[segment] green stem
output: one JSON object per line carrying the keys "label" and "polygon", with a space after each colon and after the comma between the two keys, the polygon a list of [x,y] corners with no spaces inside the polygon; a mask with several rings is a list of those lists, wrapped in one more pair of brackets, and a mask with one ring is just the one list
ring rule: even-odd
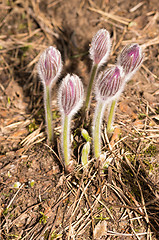
{"label": "green stem", "polygon": [[86,98],[85,105],[85,111],[88,111],[89,109],[90,101],[90,97],[92,90],[93,84],[97,71],[98,65],[96,64],[94,65],[93,65],[90,78],[89,85],[88,85]]}
{"label": "green stem", "polygon": [[101,150],[101,125],[104,111],[105,107],[105,104],[103,102],[99,101],[97,104],[95,114],[94,120],[93,133],[94,148],[94,152],[95,158],[98,158],[100,156]]}
{"label": "green stem", "polygon": [[51,90],[49,86],[45,86],[47,87],[44,89],[45,99],[44,97],[45,113],[46,121],[47,129],[48,141],[51,142],[52,142],[53,138],[52,120],[51,102]]}
{"label": "green stem", "polygon": [[107,127],[107,133],[108,135],[112,134],[113,130],[112,123],[113,125],[113,120],[114,116],[116,103],[118,101],[114,100],[113,100],[111,104],[110,110],[108,118]]}
{"label": "green stem", "polygon": [[69,145],[70,136],[68,135],[70,135],[69,132],[70,134],[69,123],[70,119],[69,118],[67,115],[64,115],[63,120],[62,138],[62,142],[63,146],[62,147],[64,156],[65,166],[68,166],[70,161]]}

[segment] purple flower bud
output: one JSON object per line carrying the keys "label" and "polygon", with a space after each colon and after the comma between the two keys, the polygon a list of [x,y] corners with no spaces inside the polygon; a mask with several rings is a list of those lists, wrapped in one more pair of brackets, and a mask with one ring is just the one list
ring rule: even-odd
{"label": "purple flower bud", "polygon": [[143,61],[144,55],[141,48],[138,44],[134,43],[135,44],[131,44],[124,47],[120,54],[118,58],[117,64],[123,67],[123,70],[126,75],[129,75],[125,77],[129,79],[135,73],[142,63]]}
{"label": "purple flower bud", "polygon": [[60,110],[66,115],[72,114],[70,115],[72,115],[77,112],[82,105],[84,96],[84,92],[83,85],[79,77],[78,76],[73,74],[74,75],[67,74],[65,78],[64,78],[60,87],[59,94],[59,102]]}
{"label": "purple flower bud", "polygon": [[97,100],[107,101],[112,100],[113,97],[117,95],[117,93],[122,91],[122,68],[118,66],[114,66],[99,74],[99,76],[97,80],[96,88],[96,92]]}
{"label": "purple flower bud", "polygon": [[99,66],[103,65],[106,62],[110,52],[111,46],[110,34],[109,33],[106,29],[100,29],[93,38],[91,43],[90,52],[90,56],[93,61],[93,64],[95,64]]}
{"label": "purple flower bud", "polygon": [[62,69],[62,64],[61,55],[59,51],[54,47],[50,46],[41,54],[38,64],[38,72],[41,79],[44,85],[51,85],[56,81],[60,74]]}

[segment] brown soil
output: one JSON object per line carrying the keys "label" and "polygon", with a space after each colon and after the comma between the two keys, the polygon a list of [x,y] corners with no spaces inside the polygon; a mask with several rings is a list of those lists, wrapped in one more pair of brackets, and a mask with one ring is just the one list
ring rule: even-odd
{"label": "brown soil", "polygon": [[[159,225],[159,129],[159,14],[159,0],[144,1],[102,0],[97,1],[89,0],[47,0],[43,1],[27,0],[11,0],[7,1],[3,0],[0,4],[0,117],[0,176],[1,206],[0,210],[1,222],[1,239],[51,240],[56,239],[154,239],[158,239]],[[117,56],[123,47],[128,43],[137,42],[144,48],[145,58],[141,68],[127,85],[119,101],[115,121],[116,130],[109,144],[105,136],[106,118],[103,124],[103,150],[112,160],[110,167],[103,172],[101,168],[101,162],[95,161],[91,154],[88,168],[85,172],[80,163],[80,157],[81,147],[85,140],[81,137],[78,114],[72,121],[72,133],[74,137],[72,145],[72,157],[77,165],[71,174],[64,173],[60,144],[61,119],[56,99],[58,88],[62,78],[67,72],[78,74],[87,87],[91,66],[88,52],[90,43],[93,36],[101,28],[105,28],[110,32],[112,40],[112,50],[107,66],[115,64]],[[51,45],[55,46],[61,51],[64,66],[61,78],[53,90],[53,102],[54,130],[55,142],[51,147],[47,145],[44,116],[42,87],[36,72],[36,64],[41,53],[44,49]],[[94,111],[95,101],[93,97],[91,108],[90,120]],[[90,133],[90,126],[87,122],[85,126]]]}

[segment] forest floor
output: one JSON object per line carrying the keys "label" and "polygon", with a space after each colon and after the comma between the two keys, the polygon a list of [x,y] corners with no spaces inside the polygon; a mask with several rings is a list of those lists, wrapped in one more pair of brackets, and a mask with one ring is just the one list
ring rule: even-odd
{"label": "forest floor", "polygon": [[[159,11],[159,0],[144,1],[104,0],[95,1],[91,0],[3,0],[0,4],[0,200],[1,234],[0,239],[43,240],[64,239],[122,239],[154,240],[159,238]],[[125,45],[134,42],[141,45],[145,54],[144,62],[139,70],[125,88],[117,107],[114,125],[116,130],[109,142],[105,134],[106,116],[102,126],[102,149],[106,154],[106,160],[111,159],[111,163],[107,169],[103,170],[101,161],[96,161],[91,152],[87,169],[85,171],[80,163],[81,149],[85,141],[81,135],[81,130],[83,126],[79,126],[79,114],[76,115],[71,124],[71,132],[73,137],[72,148],[72,158],[77,163],[73,173],[65,174],[63,167],[63,160],[60,148],[61,118],[57,103],[57,92],[62,78],[68,73],[74,73],[80,76],[86,89],[90,75],[91,63],[89,56],[89,47],[93,36],[100,28],[106,28],[110,33],[112,41],[112,49],[108,62],[102,69],[111,66],[116,63],[117,56]],[[53,89],[52,105],[55,141],[50,147],[47,143],[45,125],[43,99],[43,90],[37,74],[37,64],[40,54],[49,46],[56,46],[61,53],[64,65],[61,77]],[[85,123],[85,128],[91,136],[91,122],[96,102],[93,96],[89,119],[89,123]]]}

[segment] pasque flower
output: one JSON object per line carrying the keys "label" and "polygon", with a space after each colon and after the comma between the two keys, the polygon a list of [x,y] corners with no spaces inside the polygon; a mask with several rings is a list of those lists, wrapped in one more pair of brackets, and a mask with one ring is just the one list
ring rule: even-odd
{"label": "pasque flower", "polygon": [[63,80],[59,90],[59,102],[60,110],[66,115],[72,115],[78,111],[81,106],[83,102],[83,98],[84,94],[83,85],[80,79],[77,75],[73,74],[74,75],[67,74],[65,78]]}
{"label": "pasque flower", "polygon": [[93,63],[90,77],[89,84],[87,90],[87,92],[85,104],[84,109],[85,107],[85,111],[88,111],[90,103],[90,98],[94,81],[95,78],[98,70],[107,60],[110,53],[111,45],[110,35],[108,31],[105,29],[100,29],[95,35],[92,40],[89,52],[90,52],[90,58],[92,59]]}
{"label": "pasque flower", "polygon": [[120,88],[121,88],[122,82],[121,74],[122,72],[122,68],[118,66],[117,66],[110,68],[105,71],[100,73],[99,76],[97,80],[96,89],[96,96],[97,100],[108,102],[112,101],[113,97],[118,93]]}
{"label": "pasque flower", "polygon": [[141,48],[137,43],[132,43],[134,44],[127,45],[124,47],[118,57],[117,62],[118,65],[122,66],[125,76],[125,81],[128,81],[135,73],[138,69],[142,63],[144,58],[144,55]]}
{"label": "pasque flower", "polygon": [[122,90],[122,68],[118,66],[116,66],[110,68],[103,72],[99,74],[99,76],[97,80],[95,91],[97,103],[95,110],[95,113],[93,123],[93,134],[94,150],[94,154],[97,159],[100,155],[101,151],[101,126],[104,113],[107,104],[114,100]]}
{"label": "pasque flower", "polygon": [[45,115],[47,130],[48,140],[50,143],[53,139],[52,120],[51,101],[51,92],[53,84],[54,84],[60,75],[62,68],[62,64],[61,55],[59,51],[54,47],[50,46],[41,54],[37,67],[40,78],[44,87],[44,97]]}
{"label": "pasque flower", "polygon": [[70,163],[70,123],[73,116],[80,108],[82,105],[84,96],[84,92],[83,85],[80,79],[77,75],[73,75],[67,74],[65,78],[63,80],[59,90],[59,94],[58,98],[59,106],[62,116],[62,134],[61,132],[62,140],[62,149],[66,168],[68,168]]}
{"label": "pasque flower", "polygon": [[62,63],[61,54],[55,47],[51,46],[50,45],[41,55],[38,64],[38,72],[43,84],[47,86],[51,86],[58,78],[60,75],[62,68]]}
{"label": "pasque flower", "polygon": [[117,95],[115,100],[112,100],[111,106],[110,108],[107,126],[107,133],[110,137],[113,131],[113,126],[112,128],[114,114],[115,110],[115,106],[118,99],[125,85],[131,78],[136,72],[138,70],[142,63],[144,58],[144,53],[143,55],[142,49],[138,44],[134,43],[133,44],[127,45],[124,47],[118,57],[117,61],[117,65],[121,67],[123,69],[122,84],[121,91],[118,92],[118,95]]}
{"label": "pasque flower", "polygon": [[92,59],[93,63],[93,65],[98,65],[98,67],[99,67],[104,64],[107,60],[110,53],[111,43],[110,36],[109,32],[105,29],[100,29],[95,35],[92,40],[90,50],[90,58]]}

